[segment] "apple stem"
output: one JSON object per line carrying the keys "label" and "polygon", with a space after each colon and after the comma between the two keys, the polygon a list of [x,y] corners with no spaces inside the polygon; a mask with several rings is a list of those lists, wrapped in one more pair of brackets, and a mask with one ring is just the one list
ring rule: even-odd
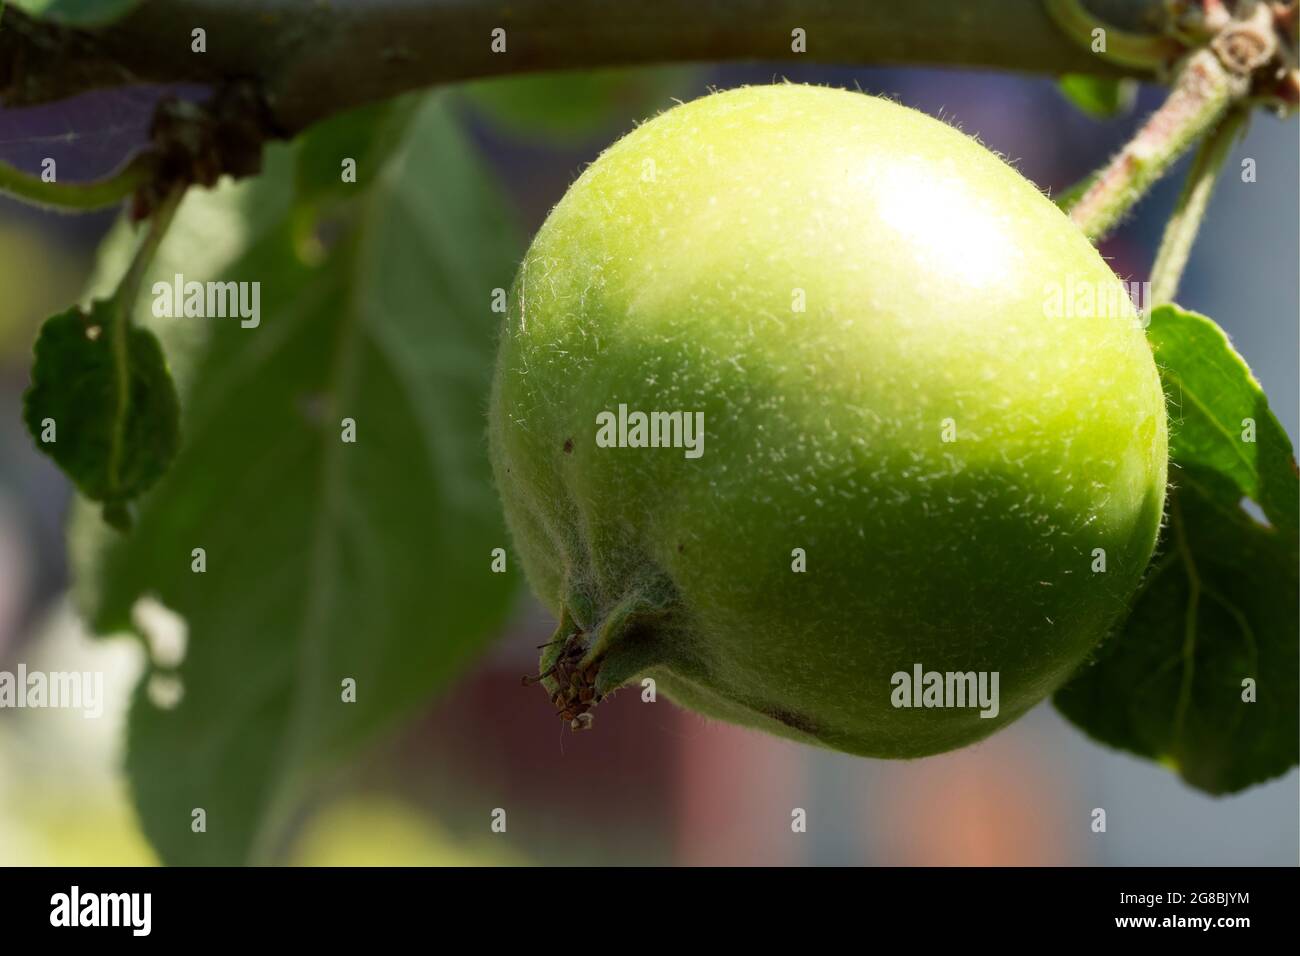
{"label": "apple stem", "polygon": [[1280,43],[1270,6],[1259,3],[1241,5],[1241,19],[1227,19],[1202,47],[1188,54],[1178,65],[1172,90],[1163,104],[1147,120],[1132,139],[1092,180],[1081,196],[1069,206],[1069,216],[1093,242],[1105,236],[1187,149],[1219,126],[1231,109],[1251,97],[1253,81],[1270,79],[1277,71]]}
{"label": "apple stem", "polygon": [[1181,66],[1169,97],[1148,119],[1129,143],[1098,173],[1082,196],[1070,206],[1069,216],[1093,242],[1104,237],[1186,150],[1219,123],[1231,105],[1248,92],[1245,79],[1230,73],[1211,50],[1203,49],[1190,55]]}
{"label": "apple stem", "polygon": [[1173,299],[1203,218],[1219,172],[1246,122],[1247,112],[1238,108],[1230,111],[1202,143],[1196,155],[1174,211],[1166,226],[1151,274],[1153,306],[1168,303]]}

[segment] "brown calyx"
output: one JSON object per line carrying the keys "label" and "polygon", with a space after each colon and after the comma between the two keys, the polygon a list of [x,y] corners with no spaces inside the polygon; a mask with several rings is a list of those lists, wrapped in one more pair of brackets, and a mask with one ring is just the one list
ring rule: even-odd
{"label": "brown calyx", "polygon": [[549,668],[537,676],[524,678],[524,684],[538,683],[549,679],[555,687],[550,699],[556,707],[558,716],[569,723],[572,730],[589,729],[594,721],[590,712],[603,698],[594,685],[601,665],[599,658],[583,663],[588,648],[584,633],[579,631],[567,637],[559,654]]}

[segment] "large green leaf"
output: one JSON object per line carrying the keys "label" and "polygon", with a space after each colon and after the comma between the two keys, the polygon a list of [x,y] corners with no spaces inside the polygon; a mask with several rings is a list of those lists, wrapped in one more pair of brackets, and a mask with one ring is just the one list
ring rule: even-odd
{"label": "large green leaf", "polygon": [[[209,259],[193,240],[206,234],[215,246],[239,236],[243,252],[217,251],[226,279],[261,282],[261,325],[245,329],[233,320],[174,320],[163,336],[177,341],[187,444],[144,507],[135,533],[114,543],[88,512],[81,514],[73,541],[84,601],[101,632],[129,628],[138,599],[153,595],[188,621],[189,649],[178,671],[184,695],[172,710],[155,705],[144,681],[131,710],[127,765],[143,826],[164,860],[174,863],[230,863],[274,858],[295,809],[316,775],[425,701],[495,633],[511,604],[516,575],[491,573],[490,551],[506,545],[486,462],[482,423],[495,329],[490,290],[509,283],[518,246],[500,203],[452,120],[432,101],[420,107],[384,162],[355,185],[356,200],[330,229],[324,260],[302,256],[294,239],[299,210],[276,197],[293,194],[293,157],[272,155],[260,180],[184,206],[155,271],[203,280]],[[340,440],[344,417],[356,421],[356,443]],[[206,549],[206,572],[190,570],[194,548]],[[191,831],[192,810],[206,811],[206,833]],[[342,683],[356,680],[356,703],[343,702]]]}
{"label": "large green leaf", "polygon": [[[1096,661],[1056,694],[1056,707],[1097,740],[1171,765],[1192,785],[1214,794],[1234,792],[1283,773],[1297,764],[1298,679],[1297,604],[1300,599],[1300,532],[1297,525],[1297,499],[1300,492],[1290,441],[1269,408],[1261,388],[1219,328],[1210,319],[1169,305],[1154,310],[1149,333],[1171,405],[1171,496],[1163,544],[1119,634],[1103,645]],[[1254,501],[1267,522],[1256,521],[1242,505]]]}
{"label": "large green leaf", "polygon": [[[310,212],[321,203],[347,198],[382,168],[388,155],[408,128],[412,112],[423,101],[417,95],[381,102],[335,115],[315,125],[310,135],[299,144],[296,157],[295,187],[298,201]],[[345,159],[355,166],[355,181],[344,180],[343,169]]]}
{"label": "large green leaf", "polygon": [[[124,16],[144,0],[7,0],[8,4],[33,16],[56,21],[79,27],[100,26],[105,25]],[[0,12],[6,4],[0,0]]]}

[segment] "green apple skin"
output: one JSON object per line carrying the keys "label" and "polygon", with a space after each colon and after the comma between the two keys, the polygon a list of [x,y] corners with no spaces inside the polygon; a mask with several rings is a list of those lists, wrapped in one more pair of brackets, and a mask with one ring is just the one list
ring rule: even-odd
{"label": "green apple skin", "polygon": [[[796,84],[717,93],[667,111],[618,141],[581,174],[544,223],[521,264],[501,340],[490,408],[490,455],[519,558],[534,590],[562,623],[542,659],[546,687],[566,718],[618,687],[653,678],[658,693],[701,714],[863,756],[906,758],[946,751],[989,735],[1046,697],[1086,660],[1133,595],[1153,550],[1163,512],[1167,447],[1164,395],[1140,324],[1116,277],[1081,233],[1032,184],[972,138],[914,110],[862,94]],[[681,448],[598,447],[597,416],[625,404],[629,410],[704,412],[704,454],[690,460]],[[999,672],[999,714],[984,719],[977,708],[894,707],[892,675],[917,666],[934,672]],[[1084,289],[1120,304],[1088,314]]]}

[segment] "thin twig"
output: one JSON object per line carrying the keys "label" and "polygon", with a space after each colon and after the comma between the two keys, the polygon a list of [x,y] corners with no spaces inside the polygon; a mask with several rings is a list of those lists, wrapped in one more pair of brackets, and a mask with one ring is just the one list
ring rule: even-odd
{"label": "thin twig", "polygon": [[142,153],[107,179],[84,183],[49,182],[0,162],[0,193],[49,209],[73,212],[80,212],[104,208],[118,204],[145,183],[152,171],[151,162]]}
{"label": "thin twig", "polygon": [[[1168,66],[1183,50],[1182,45],[1171,36],[1164,34],[1134,34],[1100,22],[1077,0],[1044,0],[1044,7],[1061,29],[1085,49],[1093,50],[1094,32],[1100,29],[1104,37],[1104,49],[1095,51],[1103,59],[1132,68],[1158,71]],[[1168,10],[1160,10],[1160,14],[1167,14]]]}
{"label": "thin twig", "polygon": [[1219,173],[1246,121],[1246,110],[1240,108],[1230,111],[1202,143],[1195,157],[1176,207],[1166,226],[1151,275],[1153,305],[1160,305],[1173,300]]}
{"label": "thin twig", "polygon": [[1244,79],[1229,73],[1210,49],[1191,54],[1181,67],[1169,97],[1148,119],[1136,136],[1108,163],[1081,198],[1070,209],[1070,218],[1093,240],[1101,238],[1112,228],[1187,149],[1220,121],[1231,104],[1245,95],[1247,88]]}
{"label": "thin twig", "polygon": [[115,397],[117,412],[114,417],[114,431],[110,445],[108,467],[110,487],[118,487],[121,454],[125,441],[125,431],[131,384],[129,370],[129,334],[132,312],[144,278],[158,248],[185,193],[184,187],[179,186],[174,188],[165,201],[155,212],[149,221],[146,233],[116,291],[112,305],[111,345],[116,374],[117,391]]}

